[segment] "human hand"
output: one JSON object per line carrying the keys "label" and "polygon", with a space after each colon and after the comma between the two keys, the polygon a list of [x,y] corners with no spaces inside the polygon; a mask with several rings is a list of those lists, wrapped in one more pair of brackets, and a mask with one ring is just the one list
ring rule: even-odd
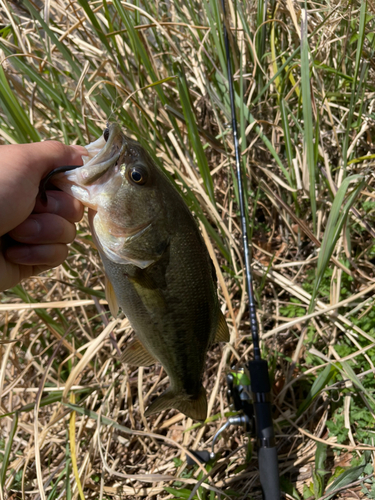
{"label": "human hand", "polygon": [[0,146],[0,292],[15,285],[24,279],[61,264],[66,258],[68,253],[67,244],[73,241],[76,233],[74,222],[78,222],[83,216],[83,205],[67,194],[59,191],[47,191],[47,206],[43,205],[37,197],[41,180],[52,170],[60,166],[82,165],[82,155],[88,154],[84,147],[78,146],[67,146],[54,140],[38,143]]}

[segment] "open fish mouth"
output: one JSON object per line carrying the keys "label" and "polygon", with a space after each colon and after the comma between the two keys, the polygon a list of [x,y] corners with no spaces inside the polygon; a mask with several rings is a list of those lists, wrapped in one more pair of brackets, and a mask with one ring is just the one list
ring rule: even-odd
{"label": "open fish mouth", "polygon": [[[90,185],[107,172],[117,161],[125,149],[125,142],[119,126],[116,122],[107,126],[100,138],[86,146],[89,155],[82,157],[84,166],[80,168],[81,172],[81,181],[83,185]],[[68,174],[66,178],[70,178]]]}
{"label": "open fish mouth", "polygon": [[[126,141],[120,127],[116,122],[108,125],[103,134],[100,138],[86,146],[88,156],[82,156],[83,166],[67,166],[59,167],[50,172],[43,180],[41,186],[40,193],[42,201],[46,203],[47,199],[45,191],[48,182],[53,177],[53,183],[58,187],[78,199],[86,206],[90,208],[96,209],[96,199],[99,192],[103,190],[103,186],[109,180],[108,173],[112,176],[118,172],[111,167],[116,167],[119,159],[126,147]],[[100,183],[95,184],[100,178]]]}

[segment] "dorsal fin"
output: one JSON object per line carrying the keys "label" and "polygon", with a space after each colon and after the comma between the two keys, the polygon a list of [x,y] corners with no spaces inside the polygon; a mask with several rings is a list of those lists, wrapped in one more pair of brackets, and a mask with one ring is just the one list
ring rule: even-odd
{"label": "dorsal fin", "polygon": [[118,313],[119,308],[117,298],[113,287],[112,284],[106,274],[105,275],[105,292],[107,303],[108,301],[109,308],[113,316],[116,318]]}
{"label": "dorsal fin", "polygon": [[228,327],[224,316],[220,309],[219,310],[218,317],[218,321],[216,333],[215,335],[214,342],[229,342],[230,338]]}
{"label": "dorsal fin", "polygon": [[128,344],[125,350],[122,354],[120,360],[123,362],[137,367],[142,366],[146,367],[154,364],[158,361],[150,354],[139,340],[140,339],[135,338]]}

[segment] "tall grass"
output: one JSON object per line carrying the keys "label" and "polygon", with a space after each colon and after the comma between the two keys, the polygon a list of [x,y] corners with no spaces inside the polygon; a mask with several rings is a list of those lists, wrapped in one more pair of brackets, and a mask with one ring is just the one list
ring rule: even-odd
{"label": "tall grass", "polygon": [[[193,498],[256,497],[260,495],[256,457],[247,446],[248,438],[240,428],[227,433],[218,445],[220,461],[193,470],[186,467],[185,448],[207,447],[230,409],[226,403],[224,375],[234,363],[239,367],[251,354],[238,217],[238,193],[233,166],[234,149],[229,126],[230,108],[220,2],[145,2],[62,0],[39,3],[28,0],[21,2],[0,2],[0,143],[19,143],[49,139],[83,145],[99,137],[107,121],[117,121],[143,145],[173,180],[198,219],[219,271],[221,303],[231,329],[231,346],[211,350],[204,382],[210,394],[211,415],[204,425],[195,426],[175,411],[146,420],[141,415],[152,391],[166,384],[160,367],[129,372],[115,358],[132,333],[125,317],[115,325],[110,322],[103,291],[104,280],[99,259],[93,247],[86,219],[80,223],[77,238],[64,265],[3,294],[0,309],[0,493],[3,498],[37,498],[38,486],[47,498],[122,498],[127,495],[154,498],[188,498],[197,482]],[[373,290],[375,248],[372,235],[375,209],[372,172],[375,158],[374,95],[374,15],[371,2],[283,3],[247,0],[228,3],[226,10],[235,79],[235,93],[248,204],[263,351],[273,369],[274,409],[283,490],[292,498],[343,497],[352,483],[355,493],[373,499],[372,465],[374,413],[375,313]]]}

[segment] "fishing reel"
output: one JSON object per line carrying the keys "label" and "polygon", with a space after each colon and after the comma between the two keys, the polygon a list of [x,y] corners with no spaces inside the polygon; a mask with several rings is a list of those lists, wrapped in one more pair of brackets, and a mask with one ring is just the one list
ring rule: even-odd
{"label": "fishing reel", "polygon": [[[241,426],[250,435],[256,436],[257,440],[259,471],[264,500],[280,500],[281,495],[280,491],[277,452],[272,419],[271,390],[269,379],[267,362],[262,359],[256,359],[247,363],[246,368],[235,372],[230,372],[227,376],[227,395],[229,404],[239,414],[229,417],[223,426],[214,435],[211,447],[211,452],[205,451],[190,450],[197,460],[204,464],[215,457],[215,445],[221,434],[231,426]],[[187,456],[187,463],[190,465],[194,464],[194,460]]]}
{"label": "fishing reel", "polygon": [[210,457],[211,459],[215,458],[214,448],[217,441],[222,433],[231,426],[239,426],[243,428],[245,432],[251,435],[255,433],[255,425],[254,408],[252,403],[252,399],[250,381],[248,376],[243,368],[242,368],[236,372],[231,372],[227,374],[227,395],[229,406],[239,414],[228,417],[226,422],[215,434],[212,441]]}

